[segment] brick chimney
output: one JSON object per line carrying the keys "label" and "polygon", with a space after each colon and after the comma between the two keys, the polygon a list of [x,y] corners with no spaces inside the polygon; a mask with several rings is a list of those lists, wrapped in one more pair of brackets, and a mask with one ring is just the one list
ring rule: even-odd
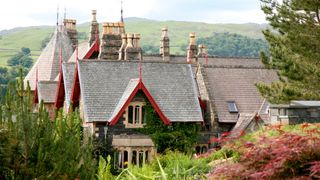
{"label": "brick chimney", "polygon": [[103,33],[101,41],[101,48],[99,58],[102,59],[117,60],[119,57],[119,49],[121,48],[122,42],[120,31],[121,27],[120,29],[119,23],[103,23]]}
{"label": "brick chimney", "polygon": [[208,55],[207,48],[204,44],[200,44],[199,46],[198,44],[198,58],[204,58]]}
{"label": "brick chimney", "polygon": [[190,33],[189,36],[189,44],[187,50],[187,62],[190,63],[196,63],[197,61],[197,47],[195,41],[195,33],[193,32],[194,33]]}
{"label": "brick chimney", "polygon": [[63,24],[64,22],[64,28],[65,26],[68,35],[72,43],[72,44],[74,51],[77,46],[78,44],[78,40],[77,33],[78,35],[76,28],[76,20],[74,19],[64,19]]}
{"label": "brick chimney", "polygon": [[125,53],[124,60],[142,60],[142,50],[139,44],[140,38],[140,34],[127,34],[127,45],[125,49]]}
{"label": "brick chimney", "polygon": [[169,61],[170,59],[170,45],[169,40],[170,42],[168,35],[168,28],[164,27],[166,28],[162,28],[162,35],[160,41],[160,54],[162,57],[164,61]]}
{"label": "brick chimney", "polygon": [[99,25],[97,21],[96,16],[97,11],[96,10],[92,10],[92,18],[90,30],[90,34],[89,45],[90,46],[92,45],[96,38],[96,34],[99,34]]}

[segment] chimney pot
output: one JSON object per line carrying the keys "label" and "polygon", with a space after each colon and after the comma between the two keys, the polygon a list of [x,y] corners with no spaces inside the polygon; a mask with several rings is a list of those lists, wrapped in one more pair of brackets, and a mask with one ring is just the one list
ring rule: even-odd
{"label": "chimney pot", "polygon": [[92,10],[92,21],[95,22],[97,21],[96,18],[97,11],[96,10]]}
{"label": "chimney pot", "polygon": [[129,48],[134,47],[133,44],[133,34],[128,33],[127,36],[127,48],[129,47],[131,47]]}
{"label": "chimney pot", "polygon": [[162,37],[167,37],[168,36],[167,31],[168,33],[168,29],[169,28],[165,27],[163,28],[162,29]]}
{"label": "chimney pot", "polygon": [[140,38],[140,34],[133,34],[133,47],[139,48],[140,47],[139,42]]}
{"label": "chimney pot", "polygon": [[190,42],[189,46],[190,45],[195,45],[195,33],[193,32],[189,34]]}
{"label": "chimney pot", "polygon": [[108,34],[109,28],[108,27],[108,23],[104,23],[102,24],[103,28],[103,32],[104,36],[106,34]]}

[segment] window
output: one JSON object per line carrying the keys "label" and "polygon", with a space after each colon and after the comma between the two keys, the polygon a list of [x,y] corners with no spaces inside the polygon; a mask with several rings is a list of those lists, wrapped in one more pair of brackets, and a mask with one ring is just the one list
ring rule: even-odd
{"label": "window", "polygon": [[238,113],[238,109],[236,105],[235,101],[229,101],[227,102],[228,106],[228,109],[230,113]]}
{"label": "window", "polygon": [[143,127],[143,126],[146,122],[146,115],[144,105],[146,104],[143,102],[131,102],[128,107],[126,111],[125,119],[125,123],[126,127],[131,128],[138,128]]}
{"label": "window", "polygon": [[129,106],[128,109],[128,123],[134,124],[133,123],[133,106]]}
{"label": "window", "polygon": [[140,119],[140,106],[135,106],[135,114],[134,112],[135,116],[135,124],[142,124],[140,121],[139,123]]}

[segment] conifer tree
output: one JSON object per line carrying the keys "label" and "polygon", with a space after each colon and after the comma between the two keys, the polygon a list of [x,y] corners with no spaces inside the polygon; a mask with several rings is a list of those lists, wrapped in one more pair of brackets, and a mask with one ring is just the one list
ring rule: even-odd
{"label": "conifer tree", "polygon": [[5,104],[0,109],[0,179],[74,179],[78,177],[81,179],[92,179],[94,176],[96,163],[92,155],[92,147],[90,142],[83,142],[82,138],[81,120],[78,113],[72,113],[66,116],[61,112],[58,113],[58,117],[53,121],[49,118],[49,114],[44,108],[41,102],[37,111],[33,108],[32,97],[29,86],[25,90],[22,75],[16,83],[10,83],[6,97]]}
{"label": "conifer tree", "polygon": [[270,46],[270,55],[266,55],[266,53],[261,53],[261,57],[266,66],[270,68],[277,69],[281,81],[274,83],[270,86],[259,84],[258,87],[263,95],[272,103],[284,103],[293,100],[315,100],[320,99],[320,25],[319,27],[320,19],[320,1],[316,0],[283,0],[281,3],[276,0],[260,0],[262,3],[262,9],[266,16],[267,22],[268,20],[273,30],[267,30],[263,31],[264,35]]}

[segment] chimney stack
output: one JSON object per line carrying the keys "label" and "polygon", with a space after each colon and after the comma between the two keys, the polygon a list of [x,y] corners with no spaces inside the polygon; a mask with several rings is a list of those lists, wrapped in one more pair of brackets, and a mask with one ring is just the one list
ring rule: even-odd
{"label": "chimney stack", "polygon": [[197,47],[195,41],[195,33],[193,32],[194,33],[190,33],[189,36],[189,45],[187,49],[187,62],[190,63],[196,63],[197,61]]}
{"label": "chimney stack", "polygon": [[204,44],[200,44],[198,47],[198,58],[204,58],[208,55],[207,48]]}
{"label": "chimney stack", "polygon": [[169,61],[170,59],[170,43],[169,43],[170,41],[168,35],[168,28],[166,27],[164,28],[162,28],[162,34],[160,42],[160,54],[162,57],[164,61]]}
{"label": "chimney stack", "polygon": [[[96,39],[96,37],[99,37],[99,29],[99,25],[96,18],[97,11],[96,10],[92,10],[92,18],[90,32],[89,46],[91,46]],[[97,35],[98,33],[98,36],[95,35]]]}
{"label": "chimney stack", "polygon": [[78,40],[76,26],[76,20],[74,19],[64,19],[63,24],[64,22],[64,28],[65,26],[68,35],[72,43],[73,48],[75,51],[75,47],[76,48],[78,44]]}
{"label": "chimney stack", "polygon": [[119,23],[103,23],[103,33],[101,42],[101,49],[99,57],[101,59],[117,60],[119,57],[119,49],[120,49],[122,44],[122,40],[120,32],[121,27]]}
{"label": "chimney stack", "polygon": [[139,44],[140,38],[140,34],[128,34],[126,35],[127,39],[127,43],[126,47],[124,51],[124,60],[142,60],[142,50]]}

